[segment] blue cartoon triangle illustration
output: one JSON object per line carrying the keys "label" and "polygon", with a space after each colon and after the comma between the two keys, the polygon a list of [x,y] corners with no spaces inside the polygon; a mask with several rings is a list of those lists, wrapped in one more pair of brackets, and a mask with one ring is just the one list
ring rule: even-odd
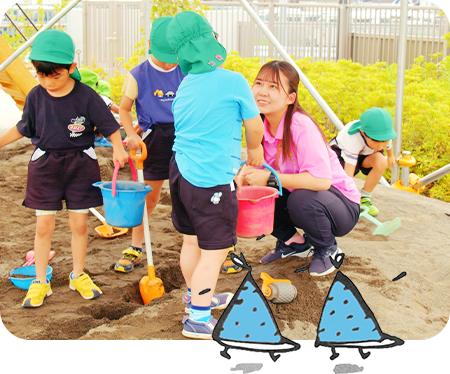
{"label": "blue cartoon triangle illustration", "polygon": [[332,351],[331,361],[340,355],[336,352],[336,348],[357,348],[362,358],[367,358],[371,352],[364,353],[362,349],[387,348],[404,344],[404,341],[396,337],[383,333],[373,313],[364,300],[358,289],[349,278],[339,271],[336,276],[331,286],[323,307],[321,319],[317,329],[317,334],[315,346],[326,346],[331,347]]}
{"label": "blue cartoon triangle illustration", "polygon": [[220,354],[227,359],[231,358],[227,351],[231,348],[259,352],[267,352],[274,362],[281,356],[277,353],[299,350],[301,345],[282,336],[276,322],[269,305],[253,278],[251,274],[251,268],[246,262],[242,253],[239,257],[231,252],[231,259],[235,264],[248,270],[248,272],[231,301],[217,322],[212,334],[212,338],[225,348]]}

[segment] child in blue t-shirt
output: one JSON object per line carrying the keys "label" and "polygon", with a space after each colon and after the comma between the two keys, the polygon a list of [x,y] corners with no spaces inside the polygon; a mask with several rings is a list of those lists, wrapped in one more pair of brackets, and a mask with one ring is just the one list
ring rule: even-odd
{"label": "child in blue t-shirt", "polygon": [[241,128],[243,120],[246,133],[248,158],[247,165],[261,166],[263,162],[263,152],[261,144],[264,127],[248,83],[241,74],[223,69],[216,69],[226,60],[226,50],[216,39],[212,28],[204,17],[194,12],[186,11],[178,14],[170,23],[167,29],[167,40],[177,54],[181,71],[187,75],[180,86],[173,107],[175,127],[175,139],[170,167],[170,188],[172,203],[172,221],[176,229],[184,235],[180,259],[180,266],[189,291],[183,298],[186,304],[185,311],[190,314],[183,318],[184,327],[182,333],[186,337],[204,339],[210,339],[216,322],[211,316],[211,309],[224,309],[232,299],[232,293],[214,294],[221,267],[229,251],[237,243],[236,232],[238,208],[234,178],[239,170],[241,151]]}
{"label": "child in blue t-shirt", "polygon": [[[144,163],[144,182],[153,188],[146,198],[148,216],[150,217],[159,200],[163,182],[169,178],[169,166],[174,138],[173,114],[171,108],[179,86],[185,75],[181,71],[177,62],[177,57],[167,42],[166,37],[167,26],[173,17],[168,16],[156,19],[153,23],[149,42],[151,50],[151,55],[148,60],[143,62],[128,73],[122,89],[123,95],[119,111],[121,122],[128,137],[127,146],[131,149],[139,149],[138,141],[143,141],[147,148],[147,157]],[[143,224],[132,229],[131,245],[123,251],[123,257],[115,264],[115,271],[129,273],[134,270],[134,265],[140,261],[142,253],[142,244],[144,237]],[[136,111],[140,133],[142,132],[142,140],[133,126],[131,110],[134,103],[136,107]]]}

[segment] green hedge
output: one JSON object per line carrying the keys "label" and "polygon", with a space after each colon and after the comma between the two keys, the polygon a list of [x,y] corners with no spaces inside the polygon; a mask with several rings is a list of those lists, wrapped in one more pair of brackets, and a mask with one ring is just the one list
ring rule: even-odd
{"label": "green hedge", "polygon": [[[437,63],[425,63],[423,57],[417,57],[405,74],[402,133],[402,150],[411,151],[418,163],[409,170],[421,178],[450,163],[450,56]],[[344,124],[359,118],[364,111],[374,106],[384,108],[395,118],[395,107],[397,68],[396,64],[389,65],[383,62],[365,66],[348,60],[311,62],[310,57],[294,61],[338,117]],[[299,103],[320,123],[329,141],[338,131],[302,84],[299,86]],[[262,64],[260,58],[242,58],[235,52],[229,52],[223,68],[239,72],[252,84]],[[424,195],[450,203],[450,177],[448,175],[426,186]],[[124,77],[117,72],[115,76],[109,78],[112,88],[112,99],[119,105],[122,96],[121,87]],[[124,64],[129,71],[139,62],[135,55],[132,62]],[[390,182],[390,169],[383,175]],[[103,70],[93,64],[93,68],[101,74]],[[243,146],[245,141],[243,136]]]}
{"label": "green hedge", "polygon": [[[421,178],[450,163],[450,57],[445,58],[439,63],[425,63],[423,57],[418,57],[405,73],[404,99],[403,104],[402,143],[401,149],[411,151],[418,163],[409,170]],[[364,111],[374,106],[384,108],[395,118],[395,111],[397,64],[389,65],[383,62],[365,66],[348,60],[311,62],[310,57],[294,61],[338,117],[344,124],[359,118]],[[299,102],[307,110],[322,127],[329,141],[338,131],[303,85],[299,86]],[[251,86],[261,66],[259,59],[241,58],[237,53],[231,53],[227,58],[224,67],[242,73]],[[434,198],[450,202],[450,177],[448,175],[425,187],[424,195]],[[385,172],[385,178],[390,182],[390,169]]]}

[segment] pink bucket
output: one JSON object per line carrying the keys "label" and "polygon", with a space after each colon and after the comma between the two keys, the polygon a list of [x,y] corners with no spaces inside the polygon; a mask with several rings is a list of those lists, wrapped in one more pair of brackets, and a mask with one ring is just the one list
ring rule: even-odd
{"label": "pink bucket", "polygon": [[243,238],[256,238],[262,235],[270,235],[273,230],[274,219],[275,201],[279,194],[278,190],[272,187],[264,186],[241,186],[241,192],[237,196],[239,204],[239,209],[237,225],[237,236]]}
{"label": "pink bucket", "polygon": [[[262,165],[274,174],[278,183],[279,191],[275,188],[266,186],[242,186],[237,196],[239,208],[236,233],[238,237],[245,238],[258,238],[262,236],[266,236],[271,234],[273,230],[275,203],[275,198],[282,195],[282,190],[281,183],[277,174],[273,168],[264,162]],[[241,161],[240,166],[244,165],[247,161]]]}

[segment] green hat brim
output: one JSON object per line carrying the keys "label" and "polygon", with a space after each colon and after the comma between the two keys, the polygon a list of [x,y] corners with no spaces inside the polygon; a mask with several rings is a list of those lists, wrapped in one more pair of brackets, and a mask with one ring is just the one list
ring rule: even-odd
{"label": "green hat brim", "polygon": [[[368,137],[373,140],[378,141],[386,141],[391,140],[396,138],[397,136],[396,132],[392,129],[389,130],[382,133],[371,133],[369,129],[369,131],[365,131],[363,130]],[[348,131],[348,134],[352,135],[360,131],[361,129],[362,124],[360,120],[359,120],[352,125]]]}
{"label": "green hat brim", "polygon": [[178,59],[176,53],[172,54],[161,52],[157,50],[154,49],[153,51],[150,49],[147,51],[155,57],[155,58],[164,63],[169,63],[173,64],[178,63]]}
{"label": "green hat brim", "polygon": [[361,121],[359,120],[353,124],[348,131],[348,134],[352,135],[358,132],[361,128]]}

